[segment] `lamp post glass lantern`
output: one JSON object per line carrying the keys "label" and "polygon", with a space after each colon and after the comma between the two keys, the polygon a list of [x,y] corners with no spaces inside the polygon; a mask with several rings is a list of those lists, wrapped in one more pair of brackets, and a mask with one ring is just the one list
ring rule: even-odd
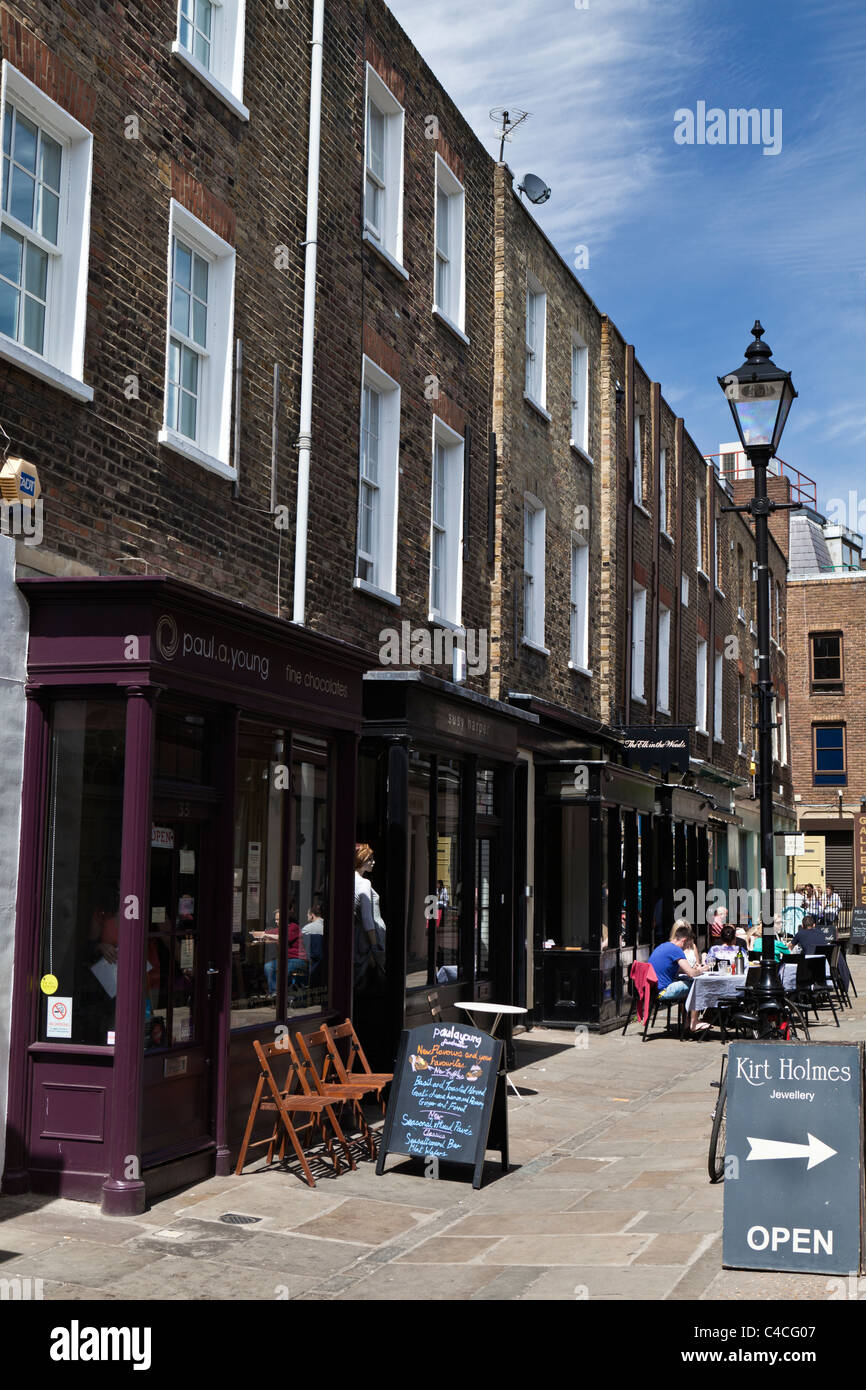
{"label": "lamp post glass lantern", "polygon": [[773,922],[774,856],[772,770],[772,718],[773,688],[770,664],[770,585],[768,559],[768,521],[773,511],[790,504],[777,504],[767,494],[767,469],[779,446],[790,408],[797,394],[790,374],[772,363],[772,350],[763,340],[764,329],[757,319],[752,330],[754,341],[747,347],[743,365],[717,380],[728,401],[740,441],[748,457],[754,480],[754,495],[747,504],[723,509],[749,513],[754,523],[757,572],[758,679],[759,697],[758,748],[758,789],[760,809],[762,954],[759,1003],[781,1005],[784,993],[775,962],[775,934]]}

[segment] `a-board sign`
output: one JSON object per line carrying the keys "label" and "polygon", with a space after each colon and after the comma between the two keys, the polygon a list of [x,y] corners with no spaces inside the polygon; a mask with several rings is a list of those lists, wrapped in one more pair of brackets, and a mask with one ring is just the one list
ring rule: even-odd
{"label": "a-board sign", "polygon": [[861,1269],[863,1126],[863,1070],[862,1043],[788,1043],[774,1042],[731,1043],[728,1063],[724,1205],[723,1266],[733,1268],[843,1274]]}
{"label": "a-board sign", "polygon": [[486,1147],[498,1148],[507,1170],[507,1112],[504,1090],[505,1076],[501,1069],[502,1042],[469,1024],[438,1021],[402,1033],[377,1164],[377,1174],[382,1174],[388,1152],[434,1161],[429,1170],[438,1176],[440,1163],[470,1165],[474,1169],[473,1186],[480,1187]]}
{"label": "a-board sign", "polygon": [[866,945],[866,906],[857,906],[852,909],[851,924],[851,933],[850,940],[852,945]]}

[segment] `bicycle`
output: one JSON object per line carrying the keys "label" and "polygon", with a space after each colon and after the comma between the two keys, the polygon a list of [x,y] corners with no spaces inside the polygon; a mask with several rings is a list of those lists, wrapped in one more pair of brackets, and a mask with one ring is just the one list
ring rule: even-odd
{"label": "bicycle", "polygon": [[[810,1041],[809,1028],[803,1013],[792,1001],[786,999],[781,1006],[773,1002],[759,1004],[732,1016],[731,1023],[749,1033],[757,1041],[797,1041],[800,1035],[805,1042]],[[719,1093],[714,1109],[708,1154],[708,1170],[710,1182],[714,1184],[722,1181],[725,1175],[727,1074],[728,1056],[723,1053],[719,1081],[710,1083]]]}

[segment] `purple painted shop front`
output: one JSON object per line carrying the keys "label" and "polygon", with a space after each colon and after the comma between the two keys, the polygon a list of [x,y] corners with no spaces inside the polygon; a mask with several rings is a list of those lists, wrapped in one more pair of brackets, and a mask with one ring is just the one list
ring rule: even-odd
{"label": "purple painted shop front", "polygon": [[135,1214],[149,1198],[200,1177],[231,1170],[257,1076],[252,1039],[272,1039],[279,1024],[307,1028],[350,1010],[356,748],[361,724],[361,677],[370,657],[361,651],[169,579],[125,578],[21,581],[31,612],[21,869],[17,915],[5,1191],[40,1190],[100,1202],[107,1212]]}

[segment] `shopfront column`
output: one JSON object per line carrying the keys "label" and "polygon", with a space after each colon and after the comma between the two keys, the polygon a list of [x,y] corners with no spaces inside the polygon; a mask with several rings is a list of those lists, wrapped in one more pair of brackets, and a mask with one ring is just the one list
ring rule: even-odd
{"label": "shopfront column", "polygon": [[[224,920],[222,932],[217,926],[217,939],[214,943],[214,957],[220,972],[218,977],[219,1003],[217,1014],[215,1051],[216,1081],[214,1102],[215,1176],[226,1176],[232,1171],[231,1152],[228,1130],[228,1089],[230,1064],[232,993],[232,943],[231,920],[225,906],[219,914]],[[222,815],[218,835],[219,846],[217,900],[222,905],[232,904],[234,889],[235,834],[234,808],[236,803],[239,709],[233,706],[225,709],[219,734],[219,762],[222,769],[221,779]]]}
{"label": "shopfront column", "polygon": [[20,1193],[29,1189],[26,1152],[27,1112],[27,1049],[35,1025],[34,988],[37,975],[38,926],[41,912],[41,870],[43,841],[44,799],[49,737],[47,713],[40,699],[43,692],[29,685],[25,690],[27,701],[25,735],[25,757],[22,800],[21,845],[16,923],[11,1026],[11,1040],[5,1165],[3,1192]]}
{"label": "shopfront column", "polygon": [[136,1215],[145,1209],[145,1187],[141,1172],[141,1128],[146,931],[145,912],[147,906],[151,815],[151,773],[154,736],[153,690],[132,686],[126,690],[127,703],[124,770],[123,825],[118,916],[119,940],[117,971],[116,1022],[108,1177],[103,1187],[102,1210],[108,1215]]}
{"label": "shopfront column", "polygon": [[626,944],[630,947],[636,947],[640,940],[638,855],[638,818],[635,810],[626,810],[624,814],[624,854],[626,917]]}
{"label": "shopfront column", "polygon": [[387,930],[386,965],[385,1035],[389,1042],[399,1040],[404,1021],[406,963],[408,835],[409,824],[408,807],[409,756],[407,739],[394,739],[388,743],[386,807],[386,878],[381,907]]}

